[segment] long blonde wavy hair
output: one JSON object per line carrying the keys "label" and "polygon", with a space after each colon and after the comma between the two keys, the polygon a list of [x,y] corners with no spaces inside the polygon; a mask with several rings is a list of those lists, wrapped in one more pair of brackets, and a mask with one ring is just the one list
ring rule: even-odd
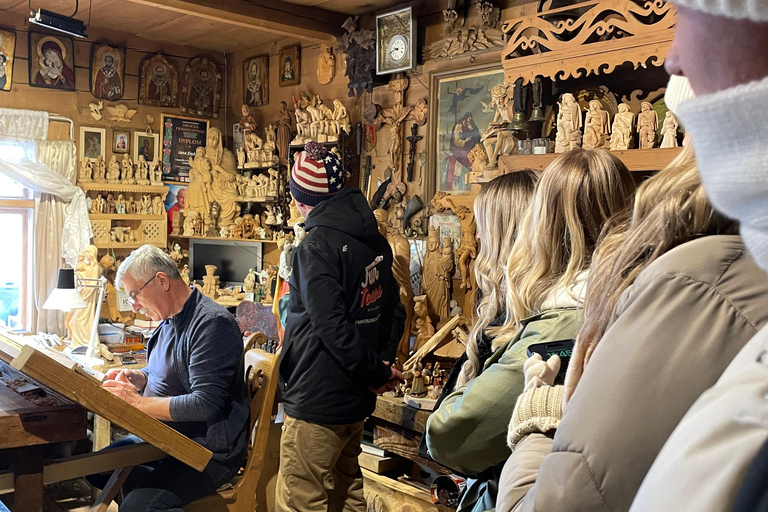
{"label": "long blonde wavy hair", "polygon": [[523,319],[539,312],[550,291],[556,288],[570,289],[581,272],[589,268],[594,250],[604,224],[612,216],[631,206],[635,185],[628,169],[617,157],[603,150],[574,149],[556,158],[543,172],[530,206],[523,219],[506,266],[506,304],[508,319],[497,337],[504,341],[514,336]]}
{"label": "long blonde wavy hair", "polygon": [[738,234],[738,224],[716,212],[710,204],[701,181],[692,148],[689,144],[669,166],[643,183],[638,189],[631,217],[611,229],[599,244],[590,273],[584,307],[584,322],[578,335],[566,377],[564,403],[572,395],[597,344],[616,318],[615,308],[622,294],[651,263],[674,248],[699,237],[721,234]]}
{"label": "long blonde wavy hair", "polygon": [[457,381],[456,388],[463,386],[480,373],[482,364],[480,360],[478,341],[485,333],[492,338],[499,327],[489,327],[492,321],[505,311],[505,255],[509,254],[517,235],[519,224],[534,192],[539,175],[532,170],[526,169],[521,171],[502,175],[485,184],[478,193],[474,201],[474,212],[480,246],[474,269],[480,296],[466,349],[467,360],[463,365]]}

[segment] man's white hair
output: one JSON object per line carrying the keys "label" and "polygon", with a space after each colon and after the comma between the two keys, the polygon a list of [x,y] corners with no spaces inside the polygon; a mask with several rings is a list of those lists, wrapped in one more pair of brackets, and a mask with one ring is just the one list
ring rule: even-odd
{"label": "man's white hair", "polygon": [[150,244],[146,244],[132,252],[118,268],[115,279],[115,285],[117,289],[122,289],[122,280],[126,274],[138,281],[146,281],[153,277],[157,272],[163,272],[171,279],[176,279],[181,280],[181,276],[175,263],[167,254],[157,247]]}

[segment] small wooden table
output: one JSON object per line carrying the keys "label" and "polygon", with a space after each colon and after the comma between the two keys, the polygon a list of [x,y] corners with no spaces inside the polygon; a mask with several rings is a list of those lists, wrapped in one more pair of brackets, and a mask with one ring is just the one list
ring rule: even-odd
{"label": "small wooden table", "polygon": [[38,512],[42,510],[43,502],[43,477],[44,449],[45,445],[63,442],[77,441],[85,438],[87,434],[87,424],[86,409],[19,372],[4,361],[0,361],[0,460],[12,462],[14,469],[14,512]]}

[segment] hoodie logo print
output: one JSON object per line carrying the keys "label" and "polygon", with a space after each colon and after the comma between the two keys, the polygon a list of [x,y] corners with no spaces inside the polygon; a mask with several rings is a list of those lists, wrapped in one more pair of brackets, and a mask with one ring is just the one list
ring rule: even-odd
{"label": "hoodie logo print", "polygon": [[375,267],[385,259],[379,254],[374,261],[365,268],[365,275],[363,283],[362,281],[361,300],[360,307],[365,307],[370,305],[377,301],[383,294],[383,290],[380,284],[377,285],[380,275],[379,270]]}

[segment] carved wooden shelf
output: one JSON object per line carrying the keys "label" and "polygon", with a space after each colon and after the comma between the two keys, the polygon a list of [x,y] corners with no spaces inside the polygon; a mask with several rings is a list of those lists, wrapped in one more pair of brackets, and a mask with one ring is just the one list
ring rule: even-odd
{"label": "carved wooden shelf", "polygon": [[117,184],[87,182],[85,183],[80,183],[77,185],[85,191],[116,192],[154,194],[160,194],[164,200],[170,188],[163,185],[139,185]]}
{"label": "carved wooden shelf", "polygon": [[635,68],[662,65],[673,39],[676,14],[672,4],[663,0],[651,0],[640,4],[631,0],[591,0],[565,7],[546,11],[505,21],[501,28],[508,38],[501,56],[506,81],[511,83],[521,76],[527,84],[539,75],[555,80],[585,77],[592,74],[608,74],[627,62]]}
{"label": "carved wooden shelf", "polygon": [[142,242],[126,243],[122,243],[113,242],[109,243],[93,243],[99,249],[110,249],[117,250],[124,249],[131,250],[136,249],[146,244]]}
{"label": "carved wooden shelf", "polygon": [[[621,151],[610,151],[615,155],[625,164],[630,171],[656,171],[664,168],[681,152],[682,148],[656,148],[654,149],[633,149]],[[551,153],[539,155],[507,155],[499,158],[499,168],[502,173],[516,172],[526,168],[537,170],[543,170],[556,158],[561,155]]]}
{"label": "carved wooden shelf", "polygon": [[235,238],[215,237],[197,236],[193,236],[177,235],[169,234],[168,238],[185,239],[212,240],[227,241],[240,241],[247,242],[270,243],[276,243],[278,242],[270,239],[253,239]]}
{"label": "carved wooden shelf", "polygon": [[91,213],[88,217],[92,220],[123,220],[127,221],[144,220],[164,220],[165,215],[153,215],[131,214],[95,214]]}

